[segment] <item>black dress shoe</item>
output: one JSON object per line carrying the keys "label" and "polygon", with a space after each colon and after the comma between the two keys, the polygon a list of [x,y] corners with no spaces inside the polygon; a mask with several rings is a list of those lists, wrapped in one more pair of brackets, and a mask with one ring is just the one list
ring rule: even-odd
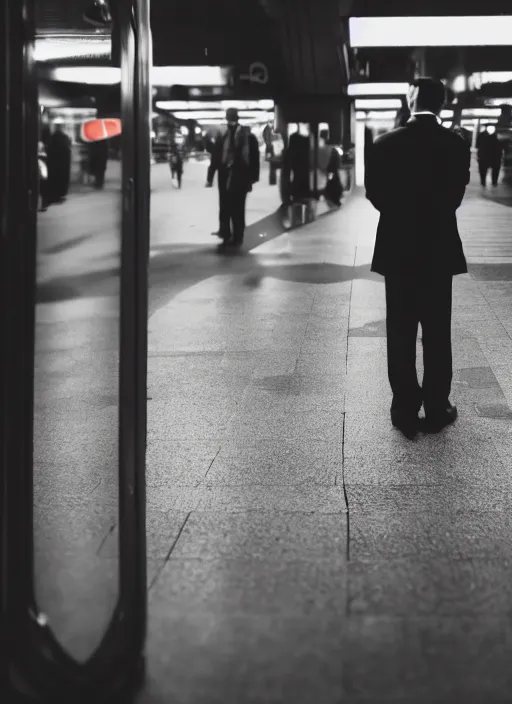
{"label": "black dress shoe", "polygon": [[419,420],[417,416],[413,416],[408,414],[392,413],[391,415],[392,425],[396,428],[401,431],[406,438],[413,440],[417,434],[419,427]]}
{"label": "black dress shoe", "polygon": [[457,419],[458,414],[456,406],[449,404],[447,408],[433,413],[426,413],[424,426],[427,433],[437,433],[444,429],[448,425],[453,423]]}

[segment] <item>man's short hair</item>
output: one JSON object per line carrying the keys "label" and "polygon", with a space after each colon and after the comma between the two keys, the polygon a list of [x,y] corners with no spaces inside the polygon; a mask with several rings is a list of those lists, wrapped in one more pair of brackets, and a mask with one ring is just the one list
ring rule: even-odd
{"label": "man's short hair", "polygon": [[440,111],[446,100],[446,90],[444,85],[441,80],[427,77],[422,77],[416,79],[411,82],[411,86],[418,88],[417,100],[416,103],[422,109],[431,111],[437,114]]}
{"label": "man's short hair", "polygon": [[238,121],[239,119],[239,114],[237,109],[231,107],[226,110],[226,119],[229,121]]}

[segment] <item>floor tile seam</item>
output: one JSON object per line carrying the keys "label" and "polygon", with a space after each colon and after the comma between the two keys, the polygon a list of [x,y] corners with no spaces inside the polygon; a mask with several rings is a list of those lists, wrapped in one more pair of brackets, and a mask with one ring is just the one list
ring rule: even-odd
{"label": "floor tile seam", "polygon": [[[456,516],[458,529],[463,525],[473,525],[474,519],[487,519],[493,524],[497,515],[505,517],[509,524],[508,515],[503,508],[497,508],[493,510],[486,508],[466,508],[462,506],[454,506],[436,509],[437,510],[418,509],[410,505],[400,509],[396,507],[396,502],[388,507],[381,503],[377,508],[357,503],[357,497],[353,497],[351,505],[351,516],[359,518],[376,517],[390,519],[390,513],[393,519],[402,521],[404,517],[414,517],[415,521],[422,519],[422,523],[415,523],[416,531],[424,536],[429,536],[429,529],[437,525],[438,520],[444,521],[447,517],[452,520]],[[433,543],[434,552],[438,552],[439,548]],[[397,538],[394,543],[403,542]],[[418,554],[411,551],[411,555]],[[451,556],[455,559],[455,553]]]}
{"label": "floor tile seam", "polygon": [[[229,507],[221,511],[217,508],[209,509],[203,505],[198,505],[190,509],[186,509],[161,507],[153,502],[150,507],[154,510],[158,510],[167,515],[176,512],[184,513],[187,512],[193,513],[197,512],[207,514],[217,514],[225,517],[233,515],[262,514],[273,516],[293,515],[297,516],[312,515],[311,509],[293,509],[277,508],[272,509],[259,507],[253,508],[246,506],[242,506],[238,508]],[[347,515],[345,508],[339,508],[335,510],[315,510],[312,514],[323,517],[326,516],[338,517]]]}
{"label": "floor tile seam", "polygon": [[[467,478],[462,473],[458,476],[455,474],[452,478],[440,483],[438,479],[434,479],[430,482],[426,481],[405,481],[399,484],[394,483],[394,487],[399,486],[404,489],[422,489],[442,487],[447,490],[452,490],[461,487],[461,480]],[[364,482],[352,481],[349,478],[346,482],[346,488],[349,493],[351,489],[354,490],[360,488],[367,487],[373,490],[380,489],[387,489],[390,485],[385,481]],[[483,490],[491,488],[498,489],[504,488],[502,482],[497,482],[495,486],[489,486],[489,482],[483,478],[480,480],[472,480],[462,485],[463,487],[468,489]],[[512,484],[506,487],[512,493]],[[503,467],[503,474],[507,473],[505,467]],[[407,469],[403,469],[405,474]]]}
{"label": "floor tile seam", "polygon": [[[333,488],[337,486],[335,481],[316,481],[312,479],[303,481],[282,483],[283,482],[262,482],[246,483],[242,482],[238,483],[230,481],[225,482],[221,480],[213,480],[204,480],[197,484],[193,485],[174,484],[173,486],[192,486],[196,489],[210,489],[231,488],[248,489],[257,487],[260,488],[300,488],[306,486],[310,489],[318,487],[329,488]],[[331,473],[336,472],[332,468]]]}
{"label": "floor tile seam", "polygon": [[150,584],[146,587],[148,592],[155,586],[158,580],[172,556],[172,554],[180,538],[191,515],[192,511],[188,511],[179,530],[172,543],[166,555],[160,568],[154,576]]}
{"label": "floor tile seam", "polygon": [[341,514],[339,511],[333,511],[326,513],[311,509],[295,510],[287,508],[280,509],[258,508],[247,508],[234,512],[230,510],[215,508],[209,508],[200,506],[189,511],[182,511],[174,508],[162,511],[167,516],[174,512],[190,514],[193,521],[197,515],[202,516],[217,517],[222,518],[231,515],[241,515],[245,514],[263,516],[271,515],[276,517],[283,518],[300,515],[301,516],[307,515],[312,518],[329,516],[334,518]]}
{"label": "floor tile seam", "polygon": [[492,554],[490,557],[474,556],[425,556],[419,557],[412,554],[401,556],[379,556],[371,557],[365,556],[353,559],[348,567],[353,568],[359,565],[364,566],[374,566],[378,567],[390,565],[388,563],[399,564],[404,564],[416,566],[435,564],[440,561],[445,562],[449,565],[454,564],[459,565],[463,564],[471,565],[476,563],[478,565],[483,562],[487,564],[491,564],[508,569],[512,569],[512,556],[507,564],[501,559]]}
{"label": "floor tile seam", "polygon": [[[344,408],[342,419],[342,467],[341,471],[342,477],[342,481],[343,499],[345,503],[346,537],[346,559],[350,562],[351,552],[350,529],[350,502],[346,486],[345,467],[345,452],[346,430],[346,408]],[[347,324],[350,330],[351,315],[353,301],[354,283],[354,279],[352,276],[350,287]],[[345,358],[345,378],[348,379],[349,367],[349,356],[350,346],[349,342],[350,336],[347,335]],[[353,266],[354,271],[357,259],[358,248],[356,244],[354,255]],[[347,598],[345,598],[345,612],[348,613],[349,605]],[[346,404],[346,391],[344,394],[344,407]]]}
{"label": "floor tile seam", "polygon": [[[354,614],[349,615],[351,619],[360,621],[379,622],[391,624],[400,623],[404,624],[410,622],[420,625],[429,625],[440,624],[444,625],[450,622],[457,623],[464,622],[468,624],[481,624],[481,616],[476,614],[474,615],[447,615],[425,614],[404,615],[384,614]],[[494,626],[499,625],[505,630],[510,630],[510,626],[504,621],[502,616],[496,615],[486,619],[486,625],[490,625]],[[453,704],[458,704],[455,699]],[[408,704],[413,704],[410,700]],[[478,704],[484,704],[483,701]]]}
{"label": "floor tile seam", "polygon": [[[503,324],[494,309],[491,300],[489,300],[484,291],[482,295],[485,301],[485,304],[478,304],[480,305],[484,305],[489,309],[490,309],[494,318],[501,326],[505,332],[507,332],[503,325]],[[480,322],[478,321],[465,321],[468,322]],[[482,320],[486,320],[485,318]],[[455,312],[455,307],[454,310]]]}
{"label": "floor tile seam", "polygon": [[[402,489],[406,486],[413,486],[411,485],[404,485],[400,483],[391,482],[386,484],[385,487],[386,491],[394,492]],[[443,490],[446,488],[445,483],[441,482],[436,483],[438,484],[418,485],[430,489],[438,489]],[[359,486],[366,487],[370,489],[374,486],[373,483],[362,482],[355,482],[350,484],[350,486],[355,487]],[[456,484],[459,488],[461,487],[460,482]],[[474,509],[467,509],[471,511]],[[468,485],[469,488],[472,485]],[[428,510],[431,512],[431,509]]]}
{"label": "floor tile seam", "polygon": [[215,455],[211,461],[203,477],[202,482],[206,481],[206,478],[222,449],[222,445],[221,443]]}
{"label": "floor tile seam", "polygon": [[[504,398],[507,404],[510,408],[512,401],[508,399],[510,398],[511,394],[507,394],[502,383],[499,379],[499,376],[494,372],[494,367],[504,366],[500,364],[493,364],[490,360],[490,356],[494,353],[490,350],[485,350],[485,346],[482,347],[479,340],[476,341],[480,350],[493,374],[503,398]],[[512,340],[512,335],[507,331],[508,338]],[[500,320],[500,323],[505,331],[506,330]]]}
{"label": "floor tile seam", "polygon": [[304,346],[309,328],[311,323],[313,309],[314,309],[316,298],[317,300],[317,291],[316,289],[313,295],[306,325],[300,345],[297,355],[294,370],[292,374],[297,372],[297,370],[301,356],[302,350]]}
{"label": "floor tile seam", "polygon": [[[312,546],[302,551],[299,544],[296,549],[292,547],[288,550],[275,551],[271,548],[267,548],[259,553],[249,555],[241,553],[237,555],[224,553],[220,551],[213,555],[204,556],[173,553],[165,564],[178,563],[222,564],[231,563],[246,565],[257,564],[267,565],[275,562],[302,565],[316,565],[320,563],[341,568],[346,566],[346,561],[343,554],[329,554],[321,555],[312,551],[318,550],[318,546]],[[280,542],[278,546],[283,547],[284,542]]]}
{"label": "floor tile seam", "polygon": [[[223,445],[220,449],[224,448],[228,450],[241,447],[245,450],[253,450],[258,451],[263,445],[269,447],[282,443],[283,439],[263,439],[260,441],[254,441],[242,442],[225,439]],[[313,438],[307,441],[307,445],[320,446],[332,446],[331,440]],[[198,440],[196,439],[192,446],[204,445],[213,446],[221,445],[220,441],[214,439]],[[162,445],[180,445],[190,449],[190,443],[186,440],[181,440],[166,440],[162,441]],[[290,440],[288,444],[296,446],[296,440]],[[66,465],[65,460],[60,461],[62,467]]]}

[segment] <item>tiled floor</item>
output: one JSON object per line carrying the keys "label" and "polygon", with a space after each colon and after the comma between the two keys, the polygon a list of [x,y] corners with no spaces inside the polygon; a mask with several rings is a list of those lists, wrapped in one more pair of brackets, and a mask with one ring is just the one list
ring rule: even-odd
{"label": "tiled floor", "polygon": [[510,701],[512,646],[511,610],[512,540],[512,421],[507,410],[512,400],[512,314],[511,210],[485,199],[471,186],[458,216],[471,272],[454,280],[454,399],[461,414],[456,424],[440,434],[409,442],[390,426],[385,344],[383,279],[369,272],[377,214],[357,192],[339,212],[221,262],[167,300],[161,298],[150,319],[148,481],[149,598],[148,679],[140,704],[250,704],[349,704],[377,702],[498,704]]}

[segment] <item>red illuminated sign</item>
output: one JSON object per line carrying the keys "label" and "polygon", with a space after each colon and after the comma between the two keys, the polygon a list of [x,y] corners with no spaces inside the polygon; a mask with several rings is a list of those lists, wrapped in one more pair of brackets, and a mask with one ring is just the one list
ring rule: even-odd
{"label": "red illuminated sign", "polygon": [[122,127],[121,120],[117,118],[104,118],[102,119],[89,120],[81,125],[81,139],[86,142],[91,142],[103,140],[115,137],[120,135],[122,131]]}

